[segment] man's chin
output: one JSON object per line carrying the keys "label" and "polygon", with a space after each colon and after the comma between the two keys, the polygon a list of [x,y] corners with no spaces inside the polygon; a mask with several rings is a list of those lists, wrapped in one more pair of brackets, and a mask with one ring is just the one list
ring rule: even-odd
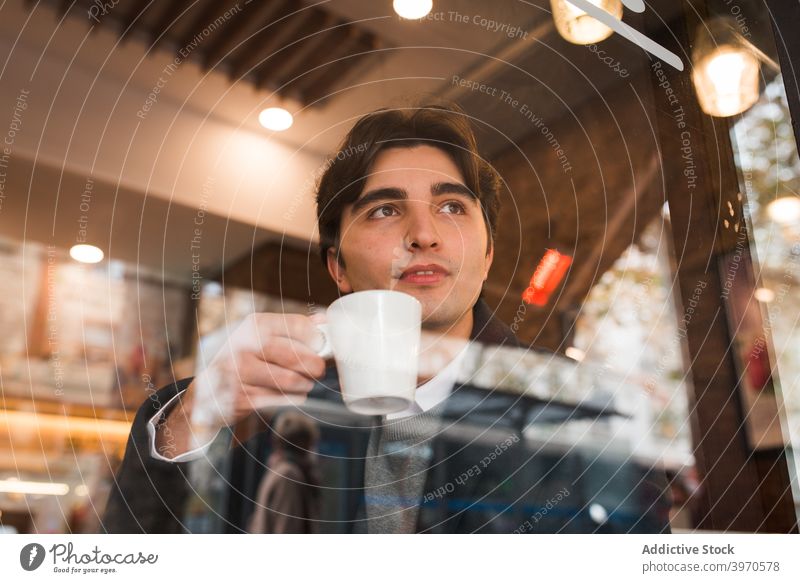
{"label": "man's chin", "polygon": [[433,328],[440,329],[458,322],[464,316],[464,310],[460,309],[453,305],[452,289],[441,286],[404,285],[400,281],[399,284],[390,289],[408,294],[417,299],[422,307],[422,325],[423,329]]}
{"label": "man's chin", "polygon": [[436,303],[432,302],[421,301],[422,307],[422,329],[434,329],[441,330],[455,325],[465,316],[465,311],[457,309],[451,305],[442,304],[441,302]]}

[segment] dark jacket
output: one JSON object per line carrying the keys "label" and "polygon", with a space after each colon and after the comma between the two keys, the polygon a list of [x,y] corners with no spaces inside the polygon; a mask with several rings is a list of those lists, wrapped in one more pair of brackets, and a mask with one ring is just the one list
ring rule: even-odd
{"label": "dark jacket", "polygon": [[[568,422],[588,413],[560,404],[529,399],[463,384],[446,400],[443,413],[447,428],[431,440],[432,456],[421,499],[416,531],[421,532],[668,532],[669,494],[662,473],[622,459],[585,454],[575,448],[565,451],[529,445],[519,437],[525,427],[540,420]],[[187,500],[197,496],[197,488],[188,486],[188,463],[161,462],[150,457],[146,423],[158,408],[190,383],[190,378],[162,388],[138,410],[102,523],[108,532],[172,532],[197,531],[187,519]],[[371,429],[368,422],[360,429],[321,422],[320,465],[323,492],[321,528],[309,529],[331,532],[363,532],[364,500],[364,462]],[[222,476],[212,511],[222,515],[211,531],[246,532],[264,467],[262,462],[270,453],[268,431],[238,442],[221,457],[212,473]],[[522,346],[509,328],[493,315],[482,299],[473,309],[474,321],[471,339],[487,345]],[[341,403],[336,372],[333,366],[312,391],[311,398]],[[518,436],[501,447],[484,439],[474,439],[475,430]]]}

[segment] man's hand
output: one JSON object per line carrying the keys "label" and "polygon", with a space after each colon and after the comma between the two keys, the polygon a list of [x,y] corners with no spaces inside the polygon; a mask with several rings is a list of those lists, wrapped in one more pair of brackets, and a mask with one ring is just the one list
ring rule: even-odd
{"label": "man's hand", "polygon": [[156,438],[157,450],[165,445],[164,435],[170,435],[169,458],[209,442],[221,427],[233,424],[258,409],[304,403],[314,383],[313,379],[323,376],[326,362],[315,352],[323,345],[323,337],[311,318],[302,315],[263,313],[249,315],[227,339],[208,367],[195,378],[181,398],[181,404],[170,411]]}

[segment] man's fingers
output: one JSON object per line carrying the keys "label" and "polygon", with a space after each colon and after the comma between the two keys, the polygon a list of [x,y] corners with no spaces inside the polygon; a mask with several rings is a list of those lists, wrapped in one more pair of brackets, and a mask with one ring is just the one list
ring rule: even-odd
{"label": "man's fingers", "polygon": [[[288,360],[293,368],[283,366],[277,362],[267,362],[253,354],[242,354],[237,362],[237,373],[242,385],[250,385],[262,388],[292,393],[306,392],[310,391],[314,383],[310,377],[324,372],[324,361],[312,353],[310,357],[321,360],[322,364],[318,368],[315,360],[310,366],[291,356],[291,348],[282,347],[281,351],[289,351],[289,354],[283,354],[281,360],[285,365]],[[281,339],[285,342],[289,343],[288,339]]]}
{"label": "man's fingers", "polygon": [[322,340],[320,332],[308,317],[299,315],[253,314],[240,325],[217,354],[211,364],[198,378],[207,390],[196,392],[195,407],[204,417],[224,420],[226,425],[254,409],[303,403],[314,384],[313,379],[324,376],[325,362],[309,345]]}
{"label": "man's fingers", "polygon": [[262,361],[280,366],[296,372],[310,378],[319,378],[325,373],[325,362],[321,357],[299,341],[281,337],[273,337],[256,355]]}
{"label": "man's fingers", "polygon": [[309,317],[298,314],[271,314],[257,313],[249,316],[249,321],[256,336],[256,346],[266,346],[276,337],[289,338],[303,343],[312,351],[322,347],[322,334]]}

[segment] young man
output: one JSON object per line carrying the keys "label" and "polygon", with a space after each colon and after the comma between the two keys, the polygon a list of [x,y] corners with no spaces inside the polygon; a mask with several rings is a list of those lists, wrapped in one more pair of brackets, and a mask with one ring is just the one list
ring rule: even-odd
{"label": "young man", "polygon": [[[474,327],[473,312],[493,259],[493,235],[497,220],[499,179],[491,167],[478,156],[474,137],[464,115],[438,107],[429,107],[406,111],[380,111],[364,117],[351,131],[319,184],[317,205],[322,257],[342,294],[373,289],[392,289],[413,295],[422,303],[422,328],[429,334],[468,339]],[[169,412],[163,430],[156,433],[156,452],[168,446],[179,454],[188,450],[192,435],[189,415],[197,392],[212,396],[223,385],[233,404],[231,410],[213,423],[227,426],[245,417],[272,396],[275,404],[300,404],[325,371],[325,363],[315,352],[321,336],[310,318],[303,315],[255,314],[229,339],[228,348],[181,394],[180,405]]]}
{"label": "young man", "polygon": [[[358,120],[319,183],[317,205],[322,258],[342,294],[371,289],[392,289],[410,294],[422,303],[422,327],[428,338],[473,340],[486,344],[519,345],[511,330],[493,316],[480,295],[494,256],[493,239],[497,223],[499,178],[489,164],[480,158],[470,124],[460,109],[434,106],[396,110],[379,110]],[[512,531],[537,509],[532,497],[543,501],[555,495],[554,484],[540,484],[519,480],[506,508],[471,504],[467,513],[462,504],[496,494],[499,485],[527,464],[511,453],[497,454],[498,444],[461,444],[445,437],[455,427],[472,427],[471,420],[486,424],[519,442],[520,412],[485,396],[476,398],[464,389],[453,399],[457,360],[428,378],[420,378],[414,405],[400,414],[377,420],[369,430],[347,471],[353,480],[345,488],[359,493],[342,523],[355,532],[405,532]],[[152,521],[152,513],[164,517],[163,506],[178,519],[185,485],[181,463],[204,456],[209,438],[219,428],[232,425],[265,406],[302,406],[310,392],[323,399],[336,399],[337,375],[316,353],[322,339],[310,316],[256,313],[240,326],[204,372],[158,391],[157,412],[148,403],[138,413],[106,518],[108,530],[180,530],[180,523]],[[211,431],[198,437],[191,416],[201,406]],[[484,448],[494,452],[491,468],[477,465],[486,458]],[[580,520],[562,530],[587,530]],[[517,497],[518,509],[513,517],[507,512]],[[227,407],[208,406],[223,401]],[[556,468],[561,460],[547,462]]]}

